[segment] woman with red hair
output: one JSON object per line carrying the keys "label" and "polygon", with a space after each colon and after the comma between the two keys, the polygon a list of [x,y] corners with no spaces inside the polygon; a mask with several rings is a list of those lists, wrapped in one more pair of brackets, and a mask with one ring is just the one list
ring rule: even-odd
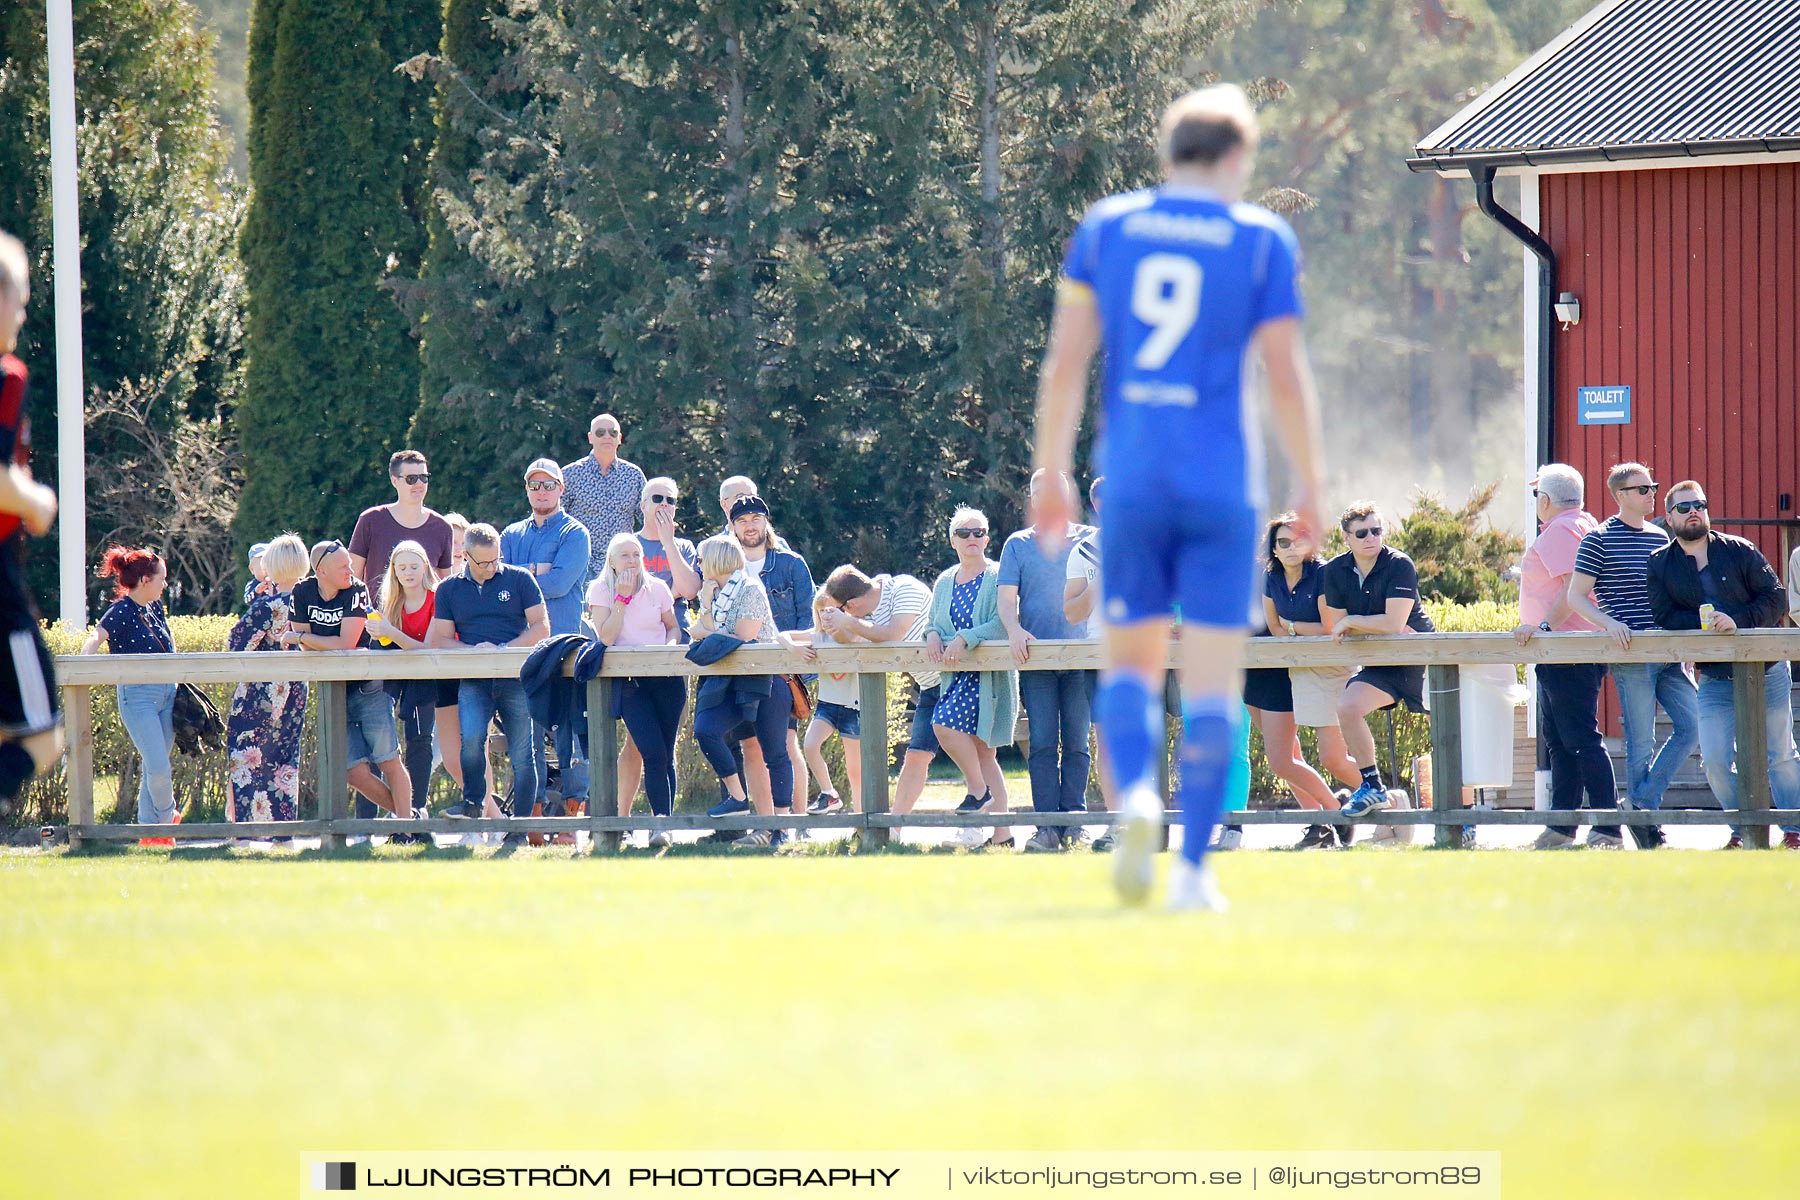
{"label": "woman with red hair", "polygon": [[[95,654],[104,644],[114,653],[173,653],[176,647],[160,600],[167,585],[167,563],[152,550],[112,546],[103,557],[99,576],[115,578],[115,597],[80,650],[84,654]],[[173,739],[172,717],[177,684],[120,684],[117,689],[119,714],[142,760],[137,819],[141,824],[168,824],[177,822],[171,762]]]}

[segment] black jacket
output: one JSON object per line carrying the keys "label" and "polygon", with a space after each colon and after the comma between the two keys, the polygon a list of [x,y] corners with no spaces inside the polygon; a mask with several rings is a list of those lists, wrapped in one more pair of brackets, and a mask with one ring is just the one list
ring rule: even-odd
{"label": "black jacket", "polygon": [[[1741,629],[1779,626],[1787,610],[1786,593],[1769,563],[1754,544],[1744,538],[1712,531],[1707,540],[1707,573],[1712,583],[1715,609],[1728,615]],[[1649,555],[1647,589],[1653,616],[1659,627],[1671,630],[1700,630],[1699,608],[1709,601],[1696,564],[1676,538],[1665,546]],[[1731,675],[1731,663],[1700,664],[1701,673],[1716,677]]]}

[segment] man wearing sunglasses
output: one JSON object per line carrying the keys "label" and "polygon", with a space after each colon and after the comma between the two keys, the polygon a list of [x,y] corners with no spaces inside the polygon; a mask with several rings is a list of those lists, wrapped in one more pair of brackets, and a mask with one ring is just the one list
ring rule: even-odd
{"label": "man wearing sunglasses", "polygon": [[[1614,465],[1606,479],[1618,511],[1582,541],[1569,582],[1568,601],[1573,612],[1598,624],[1622,648],[1630,646],[1633,631],[1657,628],[1649,601],[1647,579],[1649,557],[1669,544],[1668,534],[1650,520],[1657,503],[1657,486],[1648,467],[1635,461]],[[1683,663],[1614,663],[1607,666],[1619,698],[1626,749],[1626,792],[1624,808],[1658,810],[1670,781],[1699,744],[1698,698],[1694,682]],[[1653,849],[1663,844],[1662,830],[1654,825],[1627,826],[1640,849]],[[1655,739],[1655,713],[1659,703],[1671,721],[1670,737],[1659,747]]]}
{"label": "man wearing sunglasses", "polygon": [[[1351,636],[1436,632],[1434,625],[1420,603],[1417,572],[1411,558],[1385,545],[1383,516],[1374,502],[1362,502],[1346,508],[1339,521],[1350,548],[1326,564],[1323,576],[1323,608],[1335,642],[1341,643]],[[1351,677],[1338,701],[1338,717],[1345,745],[1363,780],[1340,810],[1354,818],[1389,806],[1387,791],[1379,770],[1374,739],[1365,719],[1369,714],[1400,704],[1416,713],[1424,713],[1424,665],[1363,667]]]}
{"label": "man wearing sunglasses", "polygon": [[[1787,595],[1769,562],[1749,540],[1711,530],[1706,496],[1699,482],[1687,480],[1672,486],[1665,499],[1674,540],[1648,560],[1648,596],[1655,620],[1661,628],[1730,634],[1740,629],[1779,626],[1787,610]],[[1724,810],[1738,808],[1733,663],[1701,663],[1698,693],[1701,755],[1709,784]],[[1800,758],[1793,735],[1792,678],[1788,660],[1769,663],[1764,674],[1767,751],[1773,806],[1780,809],[1800,808]],[[1783,846],[1800,851],[1800,826],[1784,826]],[[1727,848],[1741,848],[1741,830],[1734,829]]]}
{"label": "man wearing sunglasses", "polygon": [[641,468],[619,456],[623,440],[622,424],[614,414],[602,413],[592,419],[587,437],[592,451],[563,467],[564,503],[570,516],[585,526],[590,538],[590,557],[586,572],[586,581],[597,577],[605,565],[605,550],[613,537],[634,527],[646,478]]}
{"label": "man wearing sunglasses", "polygon": [[[431,478],[425,456],[416,450],[402,449],[390,457],[389,476],[397,497],[393,503],[369,507],[358,518],[348,545],[352,575],[367,582],[373,597],[380,597],[392,550],[402,541],[411,540],[421,543],[439,575],[449,573],[454,532],[446,520],[424,504]],[[369,576],[373,564],[374,578]]]}

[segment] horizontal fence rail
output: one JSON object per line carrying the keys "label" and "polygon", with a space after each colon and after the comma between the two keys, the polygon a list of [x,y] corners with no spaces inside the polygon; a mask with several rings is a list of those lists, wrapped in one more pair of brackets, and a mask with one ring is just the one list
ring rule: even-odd
{"label": "horizontal fence rail", "polygon": [[[530,650],[484,649],[60,656],[55,660],[68,731],[69,831],[71,842],[319,835],[328,848],[355,834],[586,831],[597,838],[632,831],[852,828],[869,844],[882,845],[894,828],[1104,825],[1114,821],[1110,812],[891,813],[890,746],[886,718],[866,722],[861,743],[864,814],[710,817],[699,815],[614,817],[618,742],[611,707],[613,680],[631,677],[845,672],[858,674],[862,712],[886,714],[890,673],[941,669],[918,643],[818,647],[814,659],[778,646],[747,645],[710,667],[695,666],[681,646],[620,648],[607,651],[599,677],[589,683],[590,816],[462,820],[360,820],[346,817],[345,684],[360,680],[516,678]],[[1474,825],[1740,824],[1747,844],[1766,847],[1771,823],[1800,823],[1800,811],[1771,810],[1761,672],[1769,662],[1800,659],[1800,630],[1768,629],[1721,633],[1639,632],[1625,648],[1603,634],[1541,633],[1521,647],[1509,633],[1448,633],[1353,637],[1340,644],[1327,637],[1263,637],[1247,642],[1246,667],[1302,667],[1420,665],[1427,667],[1432,709],[1433,808],[1371,814],[1357,824],[1434,826],[1439,847],[1462,845],[1462,828]],[[1464,664],[1705,662],[1733,664],[1740,808],[1736,813],[1596,810],[1504,811],[1462,806],[1459,668]],[[320,817],[303,821],[169,825],[95,824],[91,689],[119,684],[313,682],[319,736],[318,773]],[[1045,640],[1030,642],[1028,662],[1018,665],[1003,641],[965,651],[956,669],[981,671],[1098,669],[1106,665],[1103,645],[1093,640]],[[1231,812],[1237,824],[1349,824],[1336,812],[1316,810]],[[1172,646],[1167,666],[1179,664],[1179,644]]]}

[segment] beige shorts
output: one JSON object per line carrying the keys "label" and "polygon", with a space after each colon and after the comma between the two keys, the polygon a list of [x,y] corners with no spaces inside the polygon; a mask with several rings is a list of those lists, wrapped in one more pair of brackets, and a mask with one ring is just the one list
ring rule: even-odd
{"label": "beige shorts", "polygon": [[1334,668],[1289,668],[1289,675],[1292,694],[1294,719],[1297,725],[1318,728],[1338,726],[1337,703],[1355,669],[1347,667]]}

